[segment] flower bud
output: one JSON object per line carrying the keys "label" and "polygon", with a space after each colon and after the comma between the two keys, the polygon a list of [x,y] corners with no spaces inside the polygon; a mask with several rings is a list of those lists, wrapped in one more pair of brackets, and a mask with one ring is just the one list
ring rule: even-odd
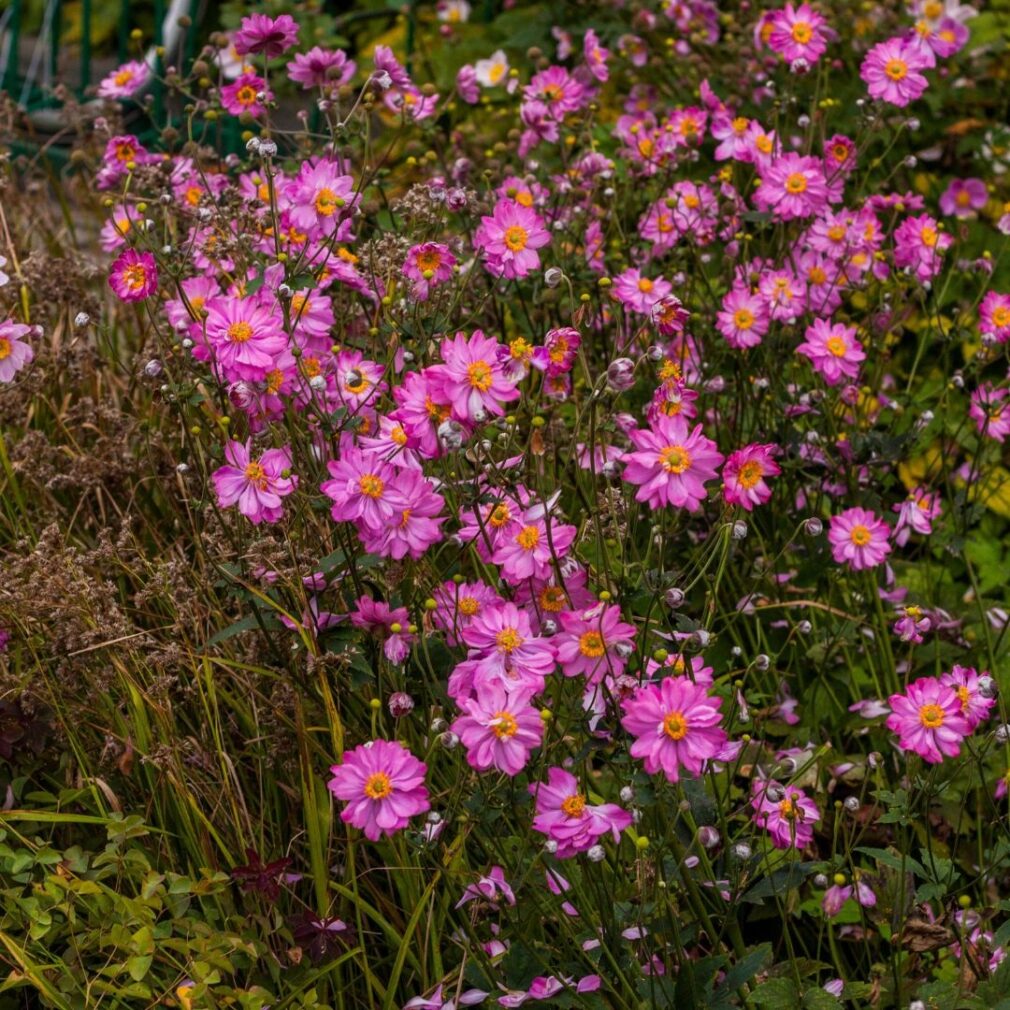
{"label": "flower bud", "polygon": [[557,267],[550,267],[545,271],[544,278],[545,285],[549,288],[555,288],[560,285],[564,277],[563,271]]}
{"label": "flower bud", "polygon": [[601,862],[605,857],[605,850],[603,846],[597,844],[588,849],[586,854],[588,859],[593,863]]}
{"label": "flower bud", "polygon": [[400,718],[409,714],[414,709],[414,702],[411,696],[404,692],[395,692],[388,698],[388,708],[391,715],[395,718]]}
{"label": "flower bud", "polygon": [[634,374],[635,366],[633,361],[628,358],[617,358],[607,368],[607,384],[613,391],[620,392],[628,390],[634,385]]}
{"label": "flower bud", "polygon": [[706,849],[712,849],[719,845],[721,838],[717,829],[708,825],[704,825],[698,828],[697,836],[699,843]]}
{"label": "flower bud", "polygon": [[820,536],[823,531],[823,523],[818,517],[810,517],[804,521],[803,525],[804,531],[807,535],[813,537]]}

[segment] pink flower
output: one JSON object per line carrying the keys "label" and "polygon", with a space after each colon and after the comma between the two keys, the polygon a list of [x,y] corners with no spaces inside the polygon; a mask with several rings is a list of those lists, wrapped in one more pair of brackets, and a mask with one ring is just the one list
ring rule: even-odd
{"label": "pink flower", "polygon": [[408,120],[421,121],[430,117],[434,114],[439,99],[437,94],[426,95],[413,85],[391,90],[386,93],[383,99],[385,106],[393,111],[402,113]]}
{"label": "pink flower", "polygon": [[964,713],[961,699],[955,689],[934,678],[920,678],[908,686],[905,693],[890,695],[889,702],[892,713],[886,720],[887,727],[899,737],[897,746],[904,751],[913,751],[929,763],[940,763],[945,756],[957,757],[960,752],[960,741],[971,732],[971,725]]}
{"label": "pink flower", "polygon": [[950,671],[941,675],[940,683],[954,690],[961,704],[961,713],[967,720],[970,732],[988,718],[991,710],[996,704],[995,697],[985,697],[981,692],[979,683],[982,676],[989,676],[985,672],[981,675],[972,667],[964,667],[955,664]]}
{"label": "pink flower", "polygon": [[288,190],[288,197],[291,203],[291,220],[299,228],[329,236],[334,236],[338,242],[350,236],[350,217],[361,197],[355,192],[354,178],[342,172],[340,164],[332,159],[321,158],[303,162],[298,174]]}
{"label": "pink flower", "polygon": [[472,583],[449,581],[442,584],[432,595],[439,606],[432,615],[433,624],[446,632],[446,640],[449,645],[458,646],[461,633],[485,607],[504,602],[493,589],[482,582]]}
{"label": "pink flower", "polygon": [[824,206],[827,196],[827,187],[821,159],[788,152],[760,169],[760,185],[754,194],[754,203],[763,210],[770,211],[780,220],[785,221],[812,216]]}
{"label": "pink flower", "polygon": [[520,610],[511,602],[484,607],[460,633],[464,643],[474,652],[471,657],[481,659],[481,672],[491,679],[498,677],[511,691],[527,690],[529,694],[538,693],[545,677],[553,671],[555,666],[554,650],[549,640],[533,635],[529,615]]}
{"label": "pink flower", "polygon": [[457,259],[445,244],[434,242],[427,242],[413,246],[408,252],[403,268],[403,275],[414,282],[413,291],[414,297],[421,301],[428,299],[431,288],[451,279]]}
{"label": "pink flower", "polygon": [[0,325],[0,382],[9,383],[17,373],[34,359],[34,349],[23,340],[32,332],[32,327],[9,320],[5,320]]}
{"label": "pink flower", "polygon": [[703,773],[709,760],[719,755],[727,741],[727,735],[719,724],[721,699],[709,697],[706,685],[694,683],[688,676],[664,678],[658,685],[652,684],[640,687],[631,698],[623,700],[622,727],[637,738],[630,748],[631,756],[643,759],[645,770],[652,775],[663,770],[669,782],[678,782],[682,768],[695,777]]}
{"label": "pink flower", "polygon": [[521,691],[508,693],[499,682],[485,686],[475,697],[462,700],[459,704],[463,714],[453,722],[452,729],[467,749],[467,760],[471,767],[480,772],[493,768],[511,777],[517,775],[528,763],[531,751],[540,745],[543,733],[543,722],[538,711],[530,704],[528,693]]}
{"label": "pink flower", "polygon": [[204,331],[212,349],[215,363],[227,379],[261,381],[275,368],[278,356],[288,348],[288,340],[283,330],[283,321],[275,305],[265,302],[256,296],[238,298],[222,296],[208,301],[205,306],[207,314],[204,324]]}
{"label": "pink flower", "polygon": [[479,878],[478,882],[467,886],[462,897],[454,907],[458,909],[469,902],[475,900],[482,900],[494,903],[500,894],[510,906],[514,906],[516,902],[514,893],[505,877],[503,869],[499,866],[493,866],[488,874]]}
{"label": "pink flower", "polygon": [[813,825],[820,820],[820,812],[815,802],[809,798],[803,790],[792,786],[783,786],[773,780],[755,779],[752,785],[751,805],[755,812],[754,821],[771,834],[773,846],[780,849],[796,848],[801,850],[813,840]]}
{"label": "pink flower", "polygon": [[831,518],[828,536],[834,559],[838,564],[846,564],[854,570],[862,570],[880,565],[891,551],[888,525],[874,513],[859,507],[852,507]]}
{"label": "pink flower", "polygon": [[670,417],[663,414],[658,417],[651,429],[633,429],[628,434],[637,451],[624,453],[623,480],[640,486],[635,499],[647,503],[654,508],[669,505],[697,511],[707,494],[704,482],[717,476],[717,468],[724,461],[714,442],[703,435],[701,424],[689,431],[687,422],[681,414]]}
{"label": "pink flower", "polygon": [[772,13],[771,30],[768,36],[769,47],[791,63],[797,60],[804,60],[812,66],[826,50],[825,19],[805,2],[795,9],[791,3],[787,3],[784,9]]}
{"label": "pink flower", "polygon": [[384,499],[393,510],[392,517],[381,526],[359,530],[359,536],[370,553],[399,560],[406,556],[416,559],[421,557],[428,548],[442,539],[441,526],[446,517],[440,515],[446,504],[442,496],[436,493],[432,485],[418,469],[398,468],[389,482]]}
{"label": "pink flower", "polygon": [[726,503],[739,505],[749,513],[757,505],[764,504],[772,498],[772,491],[764,478],[780,475],[781,469],[774,460],[774,455],[781,451],[777,445],[752,443],[734,452],[728,458],[722,470],[723,496]]}
{"label": "pink flower", "polygon": [[989,342],[1006,343],[1010,337],[1010,294],[989,291],[982,300],[979,308],[980,318],[980,331],[984,338],[988,338]]}
{"label": "pink flower", "polygon": [[920,97],[929,83],[919,71],[925,69],[929,64],[918,49],[903,37],[894,37],[876,45],[866,54],[860,69],[860,76],[867,85],[868,92],[871,98],[882,100],[899,107],[903,107]]}
{"label": "pink flower", "polygon": [[221,103],[225,110],[233,115],[239,116],[245,113],[254,118],[262,114],[265,110],[264,101],[272,100],[272,94],[267,90],[265,80],[251,71],[242,74],[232,83],[221,88]]}
{"label": "pink flower", "polygon": [[928,537],[932,531],[932,520],[938,517],[942,510],[939,493],[916,487],[903,502],[894,505],[892,509],[899,514],[895,527],[895,543],[902,547],[909,539],[912,532]]}
{"label": "pink flower", "polygon": [[979,434],[1002,443],[1010,432],[1010,410],[1005,402],[1010,396],[1010,389],[995,387],[990,383],[982,382],[971,395],[969,411],[969,415],[975,422]]}
{"label": "pink flower", "polygon": [[112,265],[108,284],[119,299],[125,302],[135,302],[144,300],[157,291],[158,283],[158,273],[154,256],[148,252],[138,252],[133,249],[128,249],[119,256]]}
{"label": "pink flower", "polygon": [[328,462],[327,467],[331,479],[322,483],[320,490],[332,500],[331,515],[335,521],[362,522],[373,531],[381,532],[387,524],[399,518],[397,514],[398,504],[391,501],[390,486],[397,471],[373,453],[367,453],[353,447],[344,450],[338,460]]}
{"label": "pink flower", "polygon": [[609,77],[607,62],[610,54],[608,49],[602,47],[594,30],[590,29],[585,34],[583,45],[583,54],[588,68],[593,77],[600,82],[606,82]]}
{"label": "pink flower", "polygon": [[376,72],[375,76],[388,75],[390,85],[400,88],[410,86],[412,82],[410,76],[396,58],[391,48],[386,45],[377,45],[374,50],[373,59]]}
{"label": "pink flower", "polygon": [[145,61],[129,61],[108,74],[100,83],[97,90],[97,97],[119,99],[132,97],[147,84],[150,74],[150,70]]}
{"label": "pink flower", "polygon": [[759,345],[769,326],[768,312],[764,300],[744,287],[735,285],[723,298],[721,310],[717,313],[716,327],[730,346],[736,349],[743,349]]}
{"label": "pink flower", "polygon": [[291,456],[289,447],[267,450],[257,459],[252,458],[249,440],[244,443],[231,440],[225,448],[226,464],[216,470],[212,475],[219,506],[225,508],[238,504],[239,511],[256,526],[264,521],[271,523],[279,521],[283,514],[282,498],[292,493],[297,485],[297,477],[290,474]]}
{"label": "pink flower", "polygon": [[818,319],[806,329],[804,342],[797,347],[797,352],[809,358],[814,368],[830,386],[838,385],[846,379],[854,380],[859,376],[860,364],[866,356],[856,336],[855,327]]}
{"label": "pink flower", "polygon": [[572,327],[562,327],[549,330],[544,338],[543,354],[534,354],[534,363],[545,368],[549,375],[564,374],[572,369],[581,343],[581,333]]}
{"label": "pink flower", "polygon": [[914,606],[907,606],[901,611],[901,615],[892,628],[893,632],[904,642],[910,642],[914,644],[920,644],[923,640],[923,634],[929,631],[932,625],[931,619],[923,614],[921,608]]}
{"label": "pink flower", "polygon": [[497,549],[493,552],[491,560],[502,567],[501,577],[513,585],[530,578],[546,580],[553,574],[554,561],[563,557],[574,540],[577,530],[575,526],[552,522],[548,531],[548,520],[541,516],[535,518],[526,515],[522,522],[500,539]]}
{"label": "pink flower", "polygon": [[509,198],[499,198],[491,216],[483,216],[474,238],[474,247],[482,251],[488,269],[492,274],[509,278],[521,278],[540,267],[540,258],[536,250],[550,243],[550,236],[538,214],[533,210]]}
{"label": "pink flower", "polygon": [[645,277],[638,268],[628,268],[615,278],[613,290],[614,297],[632,311],[645,315],[651,315],[653,307],[672,292],[672,285],[660,276],[653,280]]}
{"label": "pink flower", "polygon": [[396,664],[402,664],[409,654],[412,646],[417,640],[417,635],[409,630],[410,624],[409,613],[405,607],[393,609],[384,601],[374,601],[370,596],[362,596],[357,601],[357,610],[351,614],[351,625],[376,633],[383,641],[383,653],[390,662]]}
{"label": "pink flower", "polygon": [[528,787],[536,802],[536,814],[532,827],[558,844],[557,857],[564,859],[591,848],[601,836],[611,833],[616,844],[622,831],[632,824],[632,816],[614,804],[593,805],[588,803],[584,794],[580,791],[575,776],[559,767],[553,767],[548,770],[548,783],[533,783]]}
{"label": "pink flower", "polygon": [[615,678],[624,672],[627,658],[635,648],[636,627],[621,620],[621,607],[598,604],[590,609],[579,611],[565,611],[560,614],[561,629],[554,639],[557,659],[565,675],[571,677],[582,675],[591,683],[599,683],[607,674]]}
{"label": "pink flower", "polygon": [[564,68],[559,66],[552,66],[533,75],[529,85],[523,88],[525,103],[535,102],[544,105],[551,119],[560,120],[568,113],[577,111],[589,97],[586,88]]}
{"label": "pink flower", "polygon": [[976,212],[984,207],[988,200],[988,191],[986,185],[981,179],[973,178],[953,179],[939,199],[939,206],[943,214],[961,219],[972,217]]}
{"label": "pink flower", "polygon": [[476,71],[473,65],[465,64],[458,70],[455,82],[456,91],[460,98],[468,104],[473,105],[479,101],[480,95],[480,89]]}
{"label": "pink flower", "polygon": [[375,842],[382,834],[391,835],[407,826],[411,817],[427,811],[430,805],[424,779],[427,767],[399,743],[380,739],[360,746],[344,754],[342,763],[331,767],[333,777],[327,785],[335,797],[347,803],[340,816],[343,821],[363,830],[367,838]]}
{"label": "pink flower", "polygon": [[854,885],[834,885],[827,889],[822,900],[822,907],[827,917],[832,918],[839,914],[846,901],[855,896],[862,907],[875,907],[878,898],[868,884],[857,880]]}
{"label": "pink flower", "polygon": [[317,46],[307,52],[297,54],[287,65],[288,78],[302,85],[302,89],[321,88],[335,90],[350,82],[357,69],[356,63],[348,58],[343,50],[327,50]]}
{"label": "pink flower", "polygon": [[232,40],[235,51],[239,56],[251,53],[262,53],[269,60],[276,58],[298,42],[299,26],[290,14],[282,14],[275,18],[263,14],[255,13],[242,19],[239,30],[234,33]]}
{"label": "pink flower", "polygon": [[502,416],[505,412],[502,404],[519,398],[520,394],[515,385],[506,378],[499,354],[501,345],[477,329],[469,339],[460,331],[454,337],[443,339],[440,349],[443,365],[437,368],[435,373],[439,380],[439,401],[450,404],[454,416],[463,423],[482,423],[492,417]]}
{"label": "pink flower", "polygon": [[941,232],[937,221],[929,215],[924,214],[905,219],[894,231],[895,255],[895,266],[909,270],[921,281],[929,281],[941,271],[943,254],[953,243],[952,236]]}

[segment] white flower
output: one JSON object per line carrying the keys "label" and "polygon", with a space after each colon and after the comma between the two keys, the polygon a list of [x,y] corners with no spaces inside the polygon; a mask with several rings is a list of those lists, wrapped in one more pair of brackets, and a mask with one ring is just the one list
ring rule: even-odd
{"label": "white flower", "polygon": [[503,50],[498,50],[488,59],[476,61],[474,68],[477,80],[483,87],[492,87],[500,84],[510,70],[507,57]]}

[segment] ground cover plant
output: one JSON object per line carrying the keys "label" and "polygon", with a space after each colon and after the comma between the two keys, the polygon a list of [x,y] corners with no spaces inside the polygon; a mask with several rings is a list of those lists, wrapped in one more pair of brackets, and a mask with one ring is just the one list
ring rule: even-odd
{"label": "ground cover plant", "polygon": [[[345,38],[317,11],[235,5],[188,66],[131,59],[68,113],[74,140],[64,164],[18,145],[19,112],[7,105],[0,219],[0,1007],[458,1008],[463,1006],[996,1008],[1010,1006],[1009,638],[1010,142],[1006,4],[725,2],[483,6],[446,0],[391,13],[363,8],[364,37]],[[166,90],[156,109],[148,89],[156,73]]]}

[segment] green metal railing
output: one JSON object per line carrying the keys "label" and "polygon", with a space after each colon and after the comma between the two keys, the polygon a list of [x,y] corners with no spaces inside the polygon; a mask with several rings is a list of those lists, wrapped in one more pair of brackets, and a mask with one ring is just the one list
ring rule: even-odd
{"label": "green metal railing", "polygon": [[[25,27],[26,0],[10,0],[9,4],[0,14],[0,87],[28,110],[55,105],[53,86],[57,81],[59,59],[62,49],[63,20],[62,15],[65,4],[59,0],[46,0],[28,67],[22,71],[20,56]],[[160,82],[165,63],[158,53],[164,46],[187,62],[195,53],[198,14],[201,0],[153,0],[153,43],[143,56],[154,72],[154,78],[146,93],[153,94],[155,119],[159,119],[164,110],[164,89]],[[74,87],[79,98],[85,98],[88,91],[97,81],[92,80],[94,62],[93,35],[95,0],[80,0],[80,34],[77,73],[66,76],[63,83]],[[130,56],[130,33],[139,8],[135,1],[120,0],[116,40],[118,62],[125,62]],[[185,31],[176,23],[182,13],[189,17],[191,26]]]}

